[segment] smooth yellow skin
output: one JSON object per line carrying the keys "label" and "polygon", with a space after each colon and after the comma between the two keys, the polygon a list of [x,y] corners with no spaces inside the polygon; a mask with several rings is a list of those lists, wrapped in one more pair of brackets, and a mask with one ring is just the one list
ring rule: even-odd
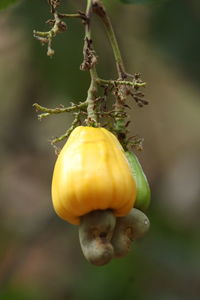
{"label": "smooth yellow skin", "polygon": [[73,224],[80,224],[80,217],[94,210],[104,210],[111,209],[116,216],[126,216],[133,206],[136,198],[136,184],[131,172],[127,159],[121,146],[116,137],[110,132],[103,128],[98,128],[79,126],[73,130],[68,140],[61,151],[57,159],[54,170],[52,184],[52,198],[54,207],[57,214],[62,218]]}

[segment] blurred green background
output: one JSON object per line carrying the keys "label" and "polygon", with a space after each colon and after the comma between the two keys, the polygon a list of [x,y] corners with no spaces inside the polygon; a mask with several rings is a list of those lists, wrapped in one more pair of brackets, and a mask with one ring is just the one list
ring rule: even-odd
{"label": "blurred green background", "polygon": [[[42,47],[32,36],[33,29],[44,30],[48,28],[45,22],[50,16],[47,2],[39,0],[31,1],[23,0],[15,7],[0,12],[0,99],[1,103],[0,116],[1,121],[0,132],[1,137],[0,158],[1,165],[0,180],[0,299],[18,300],[80,300],[84,299],[125,300],[193,300],[200,299],[200,116],[200,2],[196,0],[170,0],[153,6],[125,5],[116,0],[104,1],[112,19],[123,55],[128,73],[140,72],[148,84],[145,90],[146,97],[150,102],[149,106],[141,108],[132,103],[130,132],[144,137],[144,151],[138,155],[150,182],[152,193],[152,202],[148,215],[151,221],[151,230],[144,239],[134,242],[132,251],[126,258],[115,260],[103,267],[94,267],[86,262],[81,252],[78,239],[77,227],[68,224],[57,217],[52,209],[50,189],[52,172],[56,157],[47,139],[64,133],[71,120],[70,115],[54,116],[39,122],[32,106],[35,101],[45,106],[56,107],[61,103],[65,105],[70,101],[85,99],[89,81],[88,73],[78,71],[82,60],[82,51],[84,31],[80,20],[68,20],[68,31],[56,38],[53,45],[56,53],[52,60],[46,56],[46,47]],[[111,50],[104,31],[99,22],[95,18],[93,32],[95,47],[99,57],[98,70],[103,78],[117,77]],[[63,10],[69,13],[84,9],[85,1],[63,0]]]}

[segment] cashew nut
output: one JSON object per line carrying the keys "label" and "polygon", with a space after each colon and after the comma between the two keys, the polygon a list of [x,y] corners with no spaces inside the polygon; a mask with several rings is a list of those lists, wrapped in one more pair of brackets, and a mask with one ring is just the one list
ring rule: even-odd
{"label": "cashew nut", "polygon": [[79,237],[82,250],[85,257],[90,263],[100,266],[107,264],[113,257],[114,252],[113,247],[111,243],[111,239],[113,234],[116,222],[116,218],[111,210],[96,210],[98,211],[93,211],[81,217],[81,222],[79,228]]}
{"label": "cashew nut", "polygon": [[145,214],[139,210],[135,208],[133,208],[129,214],[127,216],[123,217],[118,217],[116,221],[116,224],[114,233],[111,242],[113,246],[114,250],[114,257],[115,257],[119,258],[125,256],[130,250],[132,241],[137,239],[141,237],[148,231],[150,224],[149,220]]}

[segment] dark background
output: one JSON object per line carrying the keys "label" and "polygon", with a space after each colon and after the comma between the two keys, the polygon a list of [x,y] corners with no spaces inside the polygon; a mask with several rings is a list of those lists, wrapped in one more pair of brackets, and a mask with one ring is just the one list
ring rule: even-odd
{"label": "dark background", "polygon": [[[55,56],[51,59],[46,56],[46,48],[41,46],[32,36],[33,29],[44,30],[48,28],[45,22],[50,16],[46,1],[36,0],[22,2],[13,8],[0,12],[0,99],[1,103],[0,118],[1,122],[0,131],[1,146],[0,155],[0,299],[31,300],[59,299],[72,300],[86,299],[105,300],[131,299],[166,300],[195,300],[200,298],[200,163],[200,91],[199,87],[200,75],[200,5],[198,0],[180,0],[164,1],[162,5],[143,6],[125,5],[116,0],[104,1],[107,7],[113,22],[128,72],[140,72],[147,83],[145,93],[150,102],[149,106],[141,108],[132,103],[130,132],[144,137],[144,151],[138,155],[150,182],[152,193],[152,203],[148,213],[151,223],[151,230],[144,239],[134,242],[132,251],[126,258],[115,260],[103,267],[95,267],[86,262],[80,250],[77,228],[59,219],[52,208],[50,191],[52,172],[56,157],[48,139],[64,133],[72,120],[70,115],[54,116],[39,122],[31,104],[36,102],[49,107],[57,107],[60,103],[67,105],[70,100],[77,101],[85,99],[89,83],[89,74],[78,70],[82,60],[82,51],[84,31],[80,20],[68,20],[68,31],[56,37],[54,42]],[[99,22],[95,18],[93,28],[93,36],[99,59],[97,69],[103,78],[117,77],[111,50],[104,31]],[[64,1],[63,10],[68,13],[83,9],[86,1]]]}

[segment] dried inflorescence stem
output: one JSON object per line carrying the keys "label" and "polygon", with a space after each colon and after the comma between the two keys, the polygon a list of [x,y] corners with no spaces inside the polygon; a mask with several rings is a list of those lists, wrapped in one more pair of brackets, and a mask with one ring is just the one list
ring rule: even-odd
{"label": "dried inflorescence stem", "polygon": [[97,61],[97,58],[95,52],[93,48],[93,44],[91,34],[91,28],[92,6],[92,0],[87,0],[87,2],[86,13],[85,13],[87,20],[84,24],[85,26],[85,35],[83,51],[83,62],[81,65],[81,70],[89,70],[90,74],[91,81],[89,87],[86,102],[87,100],[87,110],[88,116],[86,120],[86,124],[90,126],[98,126],[97,115],[95,109],[95,104],[97,97],[97,93],[98,89],[97,84],[97,79],[98,77],[95,66]]}
{"label": "dried inflorescence stem", "polygon": [[121,54],[117,41],[110,19],[107,13],[104,5],[102,1],[100,0],[93,0],[93,11],[100,19],[103,23],[105,27],[111,46],[112,47],[115,60],[118,74],[119,75],[119,79],[122,80],[125,78],[126,78],[124,66]]}
{"label": "dried inflorescence stem", "polygon": [[144,94],[140,92],[140,88],[145,86],[147,84],[142,81],[139,74],[131,75],[126,72],[121,54],[112,24],[106,10],[105,6],[101,0],[93,0],[93,11],[100,19],[104,25],[107,34],[112,48],[114,57],[115,59],[118,76],[118,80],[106,80],[98,78],[99,84],[109,86],[107,85],[111,85],[113,89],[113,93],[115,96],[115,110],[116,112],[114,125],[113,130],[124,147],[127,148],[127,134],[128,132],[127,127],[127,123],[123,115],[121,117],[118,112],[126,109],[126,105],[125,103],[129,95],[134,99],[139,107],[141,107],[149,103],[144,98]]}
{"label": "dried inflorescence stem", "polygon": [[44,113],[38,115],[38,119],[41,120],[53,114],[58,114],[66,112],[82,111],[86,111],[85,110],[87,106],[87,102],[85,101],[83,102],[78,103],[80,104],[76,104],[72,102],[71,101],[71,106],[67,107],[65,107],[62,105],[59,106],[61,107],[53,108],[47,108],[42,106],[37,103],[34,103],[33,106],[37,112],[40,111]]}
{"label": "dried inflorescence stem", "polygon": [[[38,104],[34,104],[35,109],[43,113],[38,115],[39,120],[43,119],[52,114],[58,114],[64,112],[71,112],[80,111],[82,115],[86,114],[85,124],[91,126],[100,126],[99,118],[106,117],[110,117],[112,121],[109,125],[109,129],[114,132],[125,149],[131,146],[141,149],[141,140],[127,138],[129,121],[126,121],[127,116],[126,109],[128,107],[126,103],[127,97],[131,96],[140,108],[148,103],[148,101],[144,99],[144,95],[139,89],[145,87],[146,83],[141,80],[140,74],[129,75],[125,70],[123,61],[114,31],[111,22],[104,5],[101,0],[87,0],[87,4],[86,11],[73,14],[59,13],[58,9],[60,5],[60,0],[48,0],[50,7],[50,11],[54,18],[46,22],[52,26],[52,27],[49,31],[45,32],[34,31],[34,36],[42,42],[48,44],[47,54],[51,57],[54,53],[52,46],[52,40],[58,33],[66,30],[67,26],[62,20],[65,18],[80,18],[85,27],[85,34],[83,50],[83,61],[80,67],[81,70],[90,72],[91,80],[86,101],[81,102],[78,104],[74,104],[70,107],[60,107],[53,109],[46,108]],[[97,15],[103,23],[111,45],[116,64],[118,79],[105,80],[99,77],[96,70],[97,56],[94,49],[91,31],[91,22],[93,13]],[[105,102],[109,95],[114,95],[115,101],[113,110],[108,111]],[[104,96],[98,98],[99,88],[104,88]],[[64,139],[62,138],[69,136],[65,134],[55,140],[57,141]],[[102,101],[102,105],[97,105],[97,101]]]}
{"label": "dried inflorescence stem", "polygon": [[81,125],[81,112],[79,111],[80,112],[75,112],[74,115],[74,119],[67,131],[62,135],[58,137],[52,138],[50,141],[53,146],[54,146],[56,154],[59,154],[59,150],[55,145],[55,144],[64,140],[68,138],[71,133],[77,126]]}
{"label": "dried inflorescence stem", "polygon": [[53,19],[48,20],[47,23],[51,26],[52,26],[50,30],[46,32],[35,31],[34,29],[33,33],[34,37],[38,40],[43,44],[47,44],[48,45],[47,50],[47,55],[51,57],[53,56],[55,52],[52,48],[52,41],[55,36],[59,33],[63,32],[67,30],[67,26],[65,22],[62,21],[57,11],[57,7],[60,5],[60,1],[52,1],[54,0],[50,1],[49,2],[51,8],[51,12],[53,15]]}
{"label": "dried inflorescence stem", "polygon": [[60,1],[58,0],[48,0],[49,5],[50,7],[50,11],[52,15],[52,19],[47,20],[46,23],[50,25],[51,29],[48,31],[44,32],[33,30],[33,35],[36,39],[40,41],[42,45],[47,44],[47,55],[51,57],[53,56],[55,52],[52,48],[52,42],[54,37],[58,34],[67,30],[67,26],[65,22],[64,23],[63,18],[78,18],[84,21],[86,20],[85,14],[79,11],[78,13],[74,14],[69,14],[59,13],[57,9],[60,5]]}
{"label": "dried inflorescence stem", "polygon": [[80,67],[80,70],[84,71],[88,71],[96,65],[97,61],[97,56],[94,49],[93,48],[93,44],[91,39],[89,39],[86,35],[84,42],[83,52],[83,56],[84,58],[82,63]]}
{"label": "dried inflorescence stem", "polygon": [[[62,20],[65,18],[80,18],[85,28],[85,34],[83,50],[83,61],[80,66],[81,70],[90,72],[91,81],[89,87],[86,101],[75,104],[68,108],[60,107],[53,109],[49,109],[36,104],[33,106],[39,111],[43,112],[37,116],[40,120],[52,114],[57,114],[63,112],[68,112],[79,111],[86,116],[84,123],[89,126],[102,126],[99,121],[100,118],[105,117],[111,118],[111,123],[108,124],[109,128],[118,138],[125,149],[126,149],[130,146],[134,146],[138,149],[142,149],[142,139],[137,137],[131,138],[127,138],[128,132],[127,128],[130,122],[126,120],[128,115],[125,109],[129,108],[126,103],[127,97],[131,97],[140,108],[148,104],[148,103],[140,89],[146,86],[146,83],[141,80],[141,75],[137,73],[133,75],[127,73],[125,69],[122,57],[111,21],[101,0],[87,0],[87,4],[86,11],[73,14],[62,13],[58,12],[61,0],[48,0],[53,18],[47,21],[52,27],[49,31],[45,32],[34,31],[34,36],[42,42],[48,44],[48,49],[47,53],[50,57],[55,53],[51,46],[52,40],[58,33],[66,30],[67,26]],[[97,15],[103,23],[111,45],[116,64],[118,79],[113,79],[109,80],[100,78],[97,73],[96,66],[98,57],[94,49],[91,31],[91,22],[93,13]],[[109,98],[107,97],[114,95],[115,102],[113,106],[113,110],[108,110],[104,100]],[[99,88],[103,88],[104,92],[104,96],[99,98]],[[102,105],[97,105],[97,101],[102,101]],[[61,141],[63,137],[68,135],[61,135]]]}

